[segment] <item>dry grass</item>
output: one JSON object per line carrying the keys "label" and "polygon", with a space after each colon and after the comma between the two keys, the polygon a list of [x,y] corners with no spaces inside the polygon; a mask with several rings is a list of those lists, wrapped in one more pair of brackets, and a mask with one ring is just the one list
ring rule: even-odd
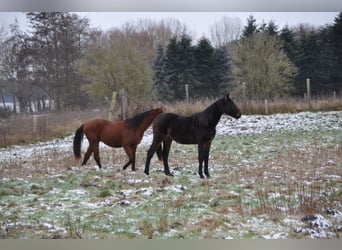
{"label": "dry grass", "polygon": [[102,117],[105,118],[105,112],[98,110],[88,110],[84,111],[71,111],[50,113],[38,115],[17,115],[5,120],[0,120],[0,147],[6,147],[12,145],[32,143],[32,142],[41,141],[62,137],[74,132],[81,124],[90,119],[98,117]]}
{"label": "dry grass", "polygon": [[271,101],[267,101],[267,109],[264,101],[259,101],[241,102],[239,106],[241,107],[242,113],[247,114],[264,114],[287,113],[294,113],[306,111],[314,111],[312,112],[321,111],[333,111],[342,110],[342,98],[324,97],[318,97],[311,100],[311,106],[309,110],[308,102],[302,98],[284,98]]}
{"label": "dry grass", "polygon": [[[104,107],[102,110],[68,111],[57,113],[50,113],[41,115],[34,118],[34,115],[21,115],[13,116],[8,119],[0,120],[0,147],[6,147],[11,145],[32,143],[33,142],[55,138],[62,137],[72,133],[83,123],[88,120],[98,117],[107,118],[107,111]],[[288,98],[268,102],[267,114],[282,113],[294,113],[308,110],[308,106],[304,99]],[[204,99],[200,100],[194,100],[189,102],[183,101],[164,105],[165,112],[171,112],[185,115],[189,115],[203,110],[215,101],[214,99]],[[318,98],[313,98],[311,104],[311,111],[315,111],[342,110],[342,98],[329,98],[322,97]],[[238,107],[242,110],[242,114],[266,114],[265,105],[264,101],[251,101],[245,103],[232,97],[235,101]],[[134,113],[134,110],[129,110],[129,113]],[[160,106],[159,103],[153,106]],[[36,118],[36,124],[33,122]]]}
{"label": "dry grass", "polygon": [[[263,114],[290,113],[294,113],[306,111],[309,111],[308,104],[303,98],[297,98],[293,97],[283,98],[275,100],[268,100],[267,105],[267,111],[265,105],[265,101],[260,101],[252,100],[245,102],[236,98],[235,99],[233,95],[232,98],[238,107],[240,107],[242,114]],[[216,100],[213,99],[203,99],[199,100],[193,100],[189,102],[184,101],[180,101],[175,103],[165,105],[166,112],[172,112],[181,114],[185,115],[189,115],[195,112],[201,111],[207,107]],[[315,112],[318,111],[333,111],[342,110],[342,97],[318,97],[311,100],[311,111]]]}

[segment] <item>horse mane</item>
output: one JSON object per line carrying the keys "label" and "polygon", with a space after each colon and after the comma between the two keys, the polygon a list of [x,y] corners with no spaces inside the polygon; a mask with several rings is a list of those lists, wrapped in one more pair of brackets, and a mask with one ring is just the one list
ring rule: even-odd
{"label": "horse mane", "polygon": [[[204,110],[193,115],[193,120],[196,126],[200,126],[207,127],[212,125],[216,126],[216,124],[210,124],[210,123],[214,118],[214,114],[219,114],[220,112],[218,107],[218,103],[224,98],[221,98],[213,103]],[[217,118],[219,119],[220,118],[220,114]]]}
{"label": "horse mane", "polygon": [[139,126],[139,125],[146,117],[147,116],[149,115],[152,110],[148,110],[150,111],[146,111],[142,113],[140,113],[130,118],[126,119],[127,125],[130,127],[135,127]]}

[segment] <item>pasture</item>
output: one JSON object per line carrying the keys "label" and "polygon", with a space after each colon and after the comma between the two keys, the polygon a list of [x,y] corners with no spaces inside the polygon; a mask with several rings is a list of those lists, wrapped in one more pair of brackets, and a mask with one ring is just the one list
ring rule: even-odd
{"label": "pasture", "polygon": [[[200,238],[231,239],[242,239],[259,238],[268,239],[341,238],[342,230],[342,111],[326,112],[243,116],[238,120],[223,116],[217,127],[217,134],[212,144],[209,162],[211,179],[200,179],[196,174],[198,166],[196,145],[172,144],[169,159],[170,169],[174,177],[164,176],[162,163],[154,156],[151,161],[150,175],[146,176],[143,172],[147,151],[151,143],[151,128],[146,131],[142,142],[138,147],[136,157],[136,173],[129,168],[122,171],[122,166],[128,159],[123,149],[114,149],[101,145],[101,157],[103,169],[99,170],[93,157],[83,167],[74,158],[72,151],[73,136],[34,144],[0,149],[0,238],[13,239],[21,238],[38,239],[44,238],[129,239],[196,239]],[[82,153],[86,150],[88,140],[83,140]]]}

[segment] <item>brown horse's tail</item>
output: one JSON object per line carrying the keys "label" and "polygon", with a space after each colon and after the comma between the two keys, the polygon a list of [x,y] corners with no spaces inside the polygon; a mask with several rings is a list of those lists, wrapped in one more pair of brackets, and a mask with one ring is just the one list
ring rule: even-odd
{"label": "brown horse's tail", "polygon": [[160,144],[156,150],[159,161],[161,161],[163,157],[162,150],[162,145]]}
{"label": "brown horse's tail", "polygon": [[81,145],[83,138],[84,133],[83,130],[83,126],[85,125],[82,125],[76,130],[73,142],[73,146],[74,156],[77,158],[81,158]]}

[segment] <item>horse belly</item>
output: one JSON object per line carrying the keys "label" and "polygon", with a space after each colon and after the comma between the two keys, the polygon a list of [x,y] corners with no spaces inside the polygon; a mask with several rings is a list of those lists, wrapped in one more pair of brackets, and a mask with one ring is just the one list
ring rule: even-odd
{"label": "horse belly", "polygon": [[101,141],[108,146],[113,147],[122,147],[122,143],[123,137],[121,132],[120,131],[108,130],[104,132],[106,133],[102,133],[101,136]]}
{"label": "horse belly", "polygon": [[108,138],[104,140],[101,141],[108,146],[113,147],[122,147],[122,143],[121,138],[113,137],[112,138]]}
{"label": "horse belly", "polygon": [[185,132],[181,134],[172,134],[171,138],[177,142],[177,143],[184,144],[197,144],[196,140],[192,132],[190,130],[189,132]]}

